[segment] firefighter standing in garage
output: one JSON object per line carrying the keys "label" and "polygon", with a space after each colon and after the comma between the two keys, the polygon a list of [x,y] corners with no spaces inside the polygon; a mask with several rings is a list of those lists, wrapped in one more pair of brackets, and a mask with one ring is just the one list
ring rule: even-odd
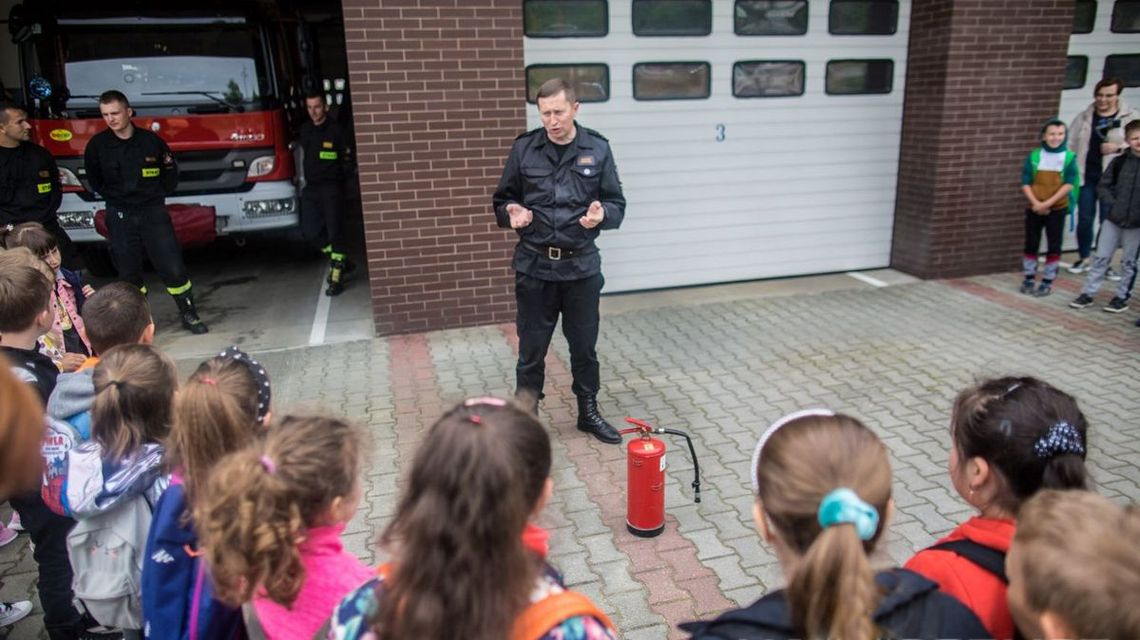
{"label": "firefighter standing in garage", "polygon": [[62,195],[58,168],[50,153],[41,146],[30,141],[32,128],[23,109],[11,103],[0,101],[0,226],[15,225],[26,222],[38,222],[57,239],[61,253],[68,260],[75,255],[70,240],[58,221],[57,210],[61,202]]}
{"label": "firefighter standing in garage", "polygon": [[159,274],[167,290],[177,303],[183,327],[195,334],[207,334],[208,328],[199,318],[194,306],[190,281],[182,257],[181,248],[165,205],[165,197],[174,191],[178,181],[178,170],[170,149],[160,137],[150,131],[134,127],[131,121],[133,112],[125,95],[117,90],[103,92],[99,99],[100,111],[108,128],[92,137],[85,150],[85,170],[92,189],[106,200],[106,220],[111,253],[121,278],[146,292],[142,275],[144,250]]}
{"label": "firefighter standing in garage", "polygon": [[544,126],[516,138],[492,200],[498,226],[514,229],[519,236],[512,265],[516,272],[515,285],[519,355],[516,371],[516,393],[525,398],[541,398],[544,381],[544,361],[560,314],[570,351],[574,393],[578,401],[578,428],[607,443],[621,443],[621,434],[599,414],[596,398],[600,385],[596,348],[599,326],[599,298],[604,282],[596,239],[602,230],[617,230],[624,219],[626,203],[608,141],[597,132],[577,125],[575,119],[579,106],[572,86],[558,78],[545,82],[538,90],[536,102]]}
{"label": "firefighter standing in garage", "polygon": [[329,110],[324,94],[310,94],[305,100],[309,121],[302,125],[298,141],[302,150],[302,165],[304,180],[301,198],[301,227],[304,238],[329,257],[331,264],[325,294],[334,297],[344,291],[343,277],[356,268],[346,255],[342,237],[344,210],[344,182],[347,177],[350,148],[348,137],[343,127],[329,118]]}

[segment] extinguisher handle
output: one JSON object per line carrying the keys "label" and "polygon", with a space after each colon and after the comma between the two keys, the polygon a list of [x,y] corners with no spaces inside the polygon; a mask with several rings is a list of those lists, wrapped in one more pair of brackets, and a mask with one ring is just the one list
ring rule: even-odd
{"label": "extinguisher handle", "polygon": [[[636,430],[645,431],[653,431],[654,429],[651,425],[644,421],[639,419],[627,416],[625,419],[627,423],[634,425],[637,429],[627,430],[631,432]],[[621,432],[625,434],[625,431]]]}
{"label": "extinguisher handle", "polygon": [[619,430],[618,434],[625,435],[639,433],[643,432],[643,429],[634,427],[636,428],[630,428]]}

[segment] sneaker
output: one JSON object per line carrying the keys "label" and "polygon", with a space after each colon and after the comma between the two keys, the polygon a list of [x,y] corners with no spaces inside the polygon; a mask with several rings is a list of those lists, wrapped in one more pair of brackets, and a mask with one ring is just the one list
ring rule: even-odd
{"label": "sneaker", "polygon": [[1087,258],[1083,259],[1079,259],[1073,264],[1067,268],[1068,273],[1079,274],[1084,273],[1090,270],[1091,266],[1091,259]]}
{"label": "sneaker", "polygon": [[1107,269],[1105,278],[1110,281],[1117,282],[1121,280],[1122,278],[1121,274],[1120,274],[1111,268]]}
{"label": "sneaker", "polygon": [[1082,292],[1078,297],[1069,303],[1070,308],[1081,309],[1086,308],[1090,306],[1094,303],[1094,299],[1090,296]]}
{"label": "sneaker", "polygon": [[25,530],[23,526],[20,518],[19,513],[14,511],[11,518],[10,522],[7,527],[18,532],[22,532]]}
{"label": "sneaker", "polygon": [[1052,283],[1042,281],[1034,294],[1037,297],[1045,297],[1050,295],[1053,292]]}
{"label": "sneaker", "polygon": [[0,547],[3,547],[17,539],[19,533],[12,528],[4,527],[0,529]]}
{"label": "sneaker", "polygon": [[0,602],[0,626],[7,626],[13,624],[27,616],[32,611],[33,607],[31,601],[26,601],[8,602]]}
{"label": "sneaker", "polygon": [[1129,304],[1127,300],[1118,296],[1112,298],[1108,304],[1103,309],[1103,311],[1111,313],[1119,313],[1129,309]]}
{"label": "sneaker", "polygon": [[1019,293],[1030,295],[1033,293],[1035,284],[1034,280],[1026,278],[1022,283],[1019,289]]}

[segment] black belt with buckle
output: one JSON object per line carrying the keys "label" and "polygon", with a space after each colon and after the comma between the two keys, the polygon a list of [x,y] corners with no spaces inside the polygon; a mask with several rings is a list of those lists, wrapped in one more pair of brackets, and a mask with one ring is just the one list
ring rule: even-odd
{"label": "black belt with buckle", "polygon": [[595,246],[584,250],[577,250],[552,246],[539,245],[525,241],[520,242],[524,248],[550,260],[557,261],[572,258],[576,256],[589,254],[598,250]]}

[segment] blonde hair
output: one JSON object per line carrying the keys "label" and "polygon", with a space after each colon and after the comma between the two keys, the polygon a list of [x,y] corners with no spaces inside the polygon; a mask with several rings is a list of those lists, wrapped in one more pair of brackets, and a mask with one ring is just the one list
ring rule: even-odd
{"label": "blonde hair", "polygon": [[112,348],[102,356],[93,373],[93,383],[96,394],[92,408],[92,437],[104,448],[104,456],[111,459],[120,459],[129,455],[144,444],[162,442],[169,432],[174,394],[177,388],[177,373],[173,361],[150,345],[131,344]]}
{"label": "blonde hair", "polygon": [[1022,506],[1013,545],[1017,552],[1014,557],[1020,571],[1011,571],[1011,577],[1023,577],[1026,603],[1037,614],[1050,610],[1062,617],[1080,638],[1140,638],[1140,611],[1136,607],[1136,597],[1140,592],[1140,509],[1134,503],[1123,507],[1093,492],[1074,490],[1042,490]]}
{"label": "blonde hair", "polygon": [[167,442],[166,459],[169,469],[181,468],[187,504],[192,504],[198,488],[204,485],[209,471],[223,456],[247,446],[258,436],[262,426],[258,423],[258,400],[256,382],[248,366],[240,361],[219,356],[203,362],[181,388],[175,402],[173,425]]}
{"label": "blonde hair", "polygon": [[[871,616],[881,596],[867,557],[881,536],[891,492],[891,471],[886,447],[865,425],[846,415],[811,415],[789,421],[769,436],[760,453],[757,468],[758,497],[775,533],[801,558],[789,579],[786,595],[794,628],[805,638],[871,639],[881,635]],[[821,528],[818,515],[821,501],[837,488],[848,488],[880,513],[878,528],[870,539],[863,542],[852,525],[842,524]]]}
{"label": "blonde hair", "polygon": [[264,592],[271,600],[291,607],[306,578],[297,544],[303,541],[306,530],[323,524],[335,499],[350,496],[358,480],[363,436],[358,427],[336,418],[287,416],[268,430],[266,437],[222,458],[210,473],[194,505],[194,518],[219,600],[235,606],[250,600],[254,593]]}
{"label": "blonde hair", "polygon": [[6,359],[0,355],[0,401],[0,468],[3,472],[0,476],[0,500],[34,489],[40,484],[45,462],[40,454],[40,444],[44,435],[44,414],[41,402],[30,385],[17,378],[12,372]]}

